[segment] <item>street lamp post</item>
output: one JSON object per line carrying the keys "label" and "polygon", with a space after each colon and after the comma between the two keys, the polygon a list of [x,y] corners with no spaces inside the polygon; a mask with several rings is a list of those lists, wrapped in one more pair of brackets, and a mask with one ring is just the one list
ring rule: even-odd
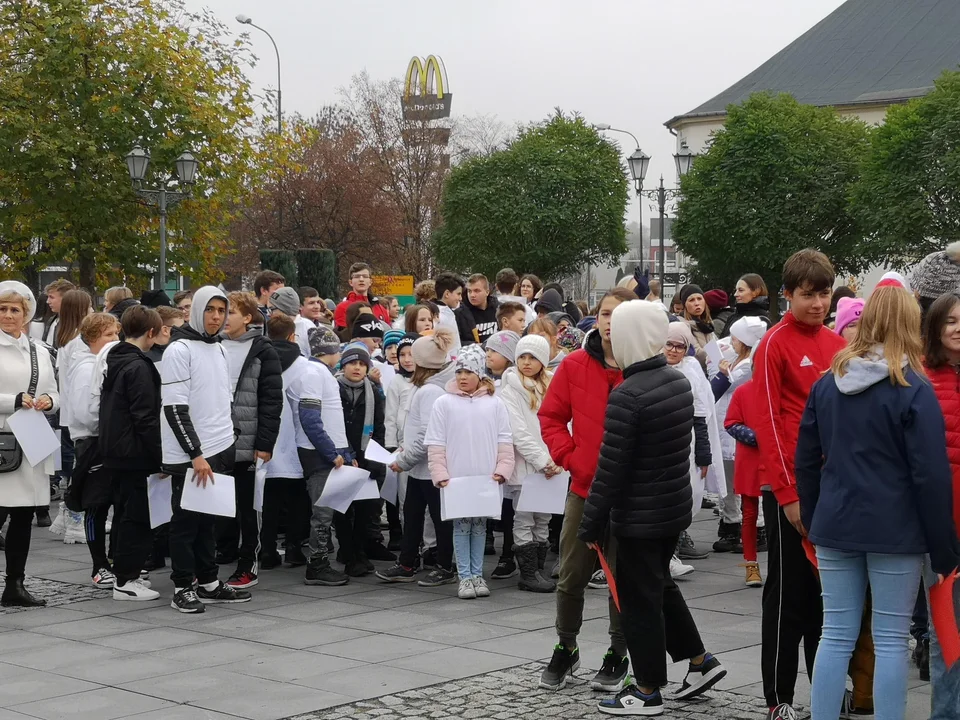
{"label": "street lamp post", "polygon": [[[278,139],[282,134],[282,103],[281,80],[281,60],[278,47],[272,35],[264,28],[254,23],[252,18],[243,14],[238,14],[235,19],[238,23],[248,25],[257,29],[264,33],[270,39],[275,51],[277,63],[277,127]],[[283,208],[281,200],[278,195],[278,222],[279,230],[282,236],[283,220]]]}
{"label": "street lamp post", "polygon": [[[190,152],[183,152],[175,162],[176,174],[160,181],[158,188],[147,188],[143,186],[150,160],[150,152],[137,146],[124,158],[137,195],[159,209],[160,222],[159,286],[161,290],[166,290],[166,251],[167,247],[166,222],[168,208],[172,207],[189,195],[190,186],[194,185],[198,162]],[[178,182],[178,187],[183,187],[183,190],[168,190],[168,183],[175,180]]]}

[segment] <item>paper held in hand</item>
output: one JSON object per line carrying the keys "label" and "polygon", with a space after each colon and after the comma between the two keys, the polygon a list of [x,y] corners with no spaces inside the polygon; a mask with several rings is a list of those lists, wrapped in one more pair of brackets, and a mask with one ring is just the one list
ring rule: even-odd
{"label": "paper held in hand", "polygon": [[392,504],[396,505],[398,501],[399,489],[399,474],[392,470],[388,467],[386,471],[384,483],[380,491],[380,497]]}
{"label": "paper held in hand", "polygon": [[266,477],[266,470],[262,459],[257,459],[256,463],[255,476],[254,497],[253,501],[254,509],[258,512],[262,512]]}
{"label": "paper held in hand", "polygon": [[212,483],[208,481],[205,488],[194,482],[195,471],[192,467],[187,470],[182,494],[180,502],[182,509],[212,515],[231,517],[236,517],[236,499],[234,478],[230,476],[214,473]]}
{"label": "paper held in hand", "polygon": [[390,453],[378,443],[374,440],[370,439],[364,453],[365,461],[380,463],[388,466],[396,461],[397,453]]}
{"label": "paper held in hand", "polygon": [[481,517],[500,518],[503,498],[502,487],[489,475],[451,478],[448,484],[441,489],[441,519],[445,521],[460,518]]}
{"label": "paper held in hand", "polygon": [[169,475],[163,478],[158,474],[152,474],[147,479],[148,502],[151,530],[171,521],[172,517],[172,479]]}
{"label": "paper held in hand", "polygon": [[321,507],[329,507],[339,512],[346,513],[350,505],[363,488],[363,483],[367,482],[370,476],[368,471],[345,464],[341,467],[333,469],[329,473],[320,497],[315,504]]}
{"label": "paper held in hand", "polygon": [[707,375],[711,378],[715,376],[720,370],[720,362],[724,359],[722,351],[717,341],[713,340],[705,345],[703,349],[707,359]]}
{"label": "paper held in hand", "polygon": [[60,447],[60,443],[54,431],[50,426],[44,413],[36,410],[21,408],[7,418],[7,424],[20,446],[24,456],[31,466],[36,466],[55,453]]}
{"label": "paper held in hand", "polygon": [[525,477],[522,482],[521,493],[516,505],[516,511],[536,513],[563,514],[567,497],[570,476],[568,472],[563,472],[548,479],[543,473],[532,474]]}

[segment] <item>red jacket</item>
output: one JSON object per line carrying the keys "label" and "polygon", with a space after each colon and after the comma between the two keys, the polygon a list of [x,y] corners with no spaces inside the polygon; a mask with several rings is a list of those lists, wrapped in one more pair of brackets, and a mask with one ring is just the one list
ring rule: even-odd
{"label": "red jacket", "polygon": [[834,356],[846,343],[840,336],[824,326],[811,326],[798,322],[789,311],[781,322],[768,331],[757,347],[753,362],[753,378],[757,408],[757,424],[755,428],[766,479],[781,506],[798,501],[794,469],[794,461],[800,422],[812,386],[829,368]]}
{"label": "red jacket", "polygon": [[[760,497],[763,484],[761,456],[758,448],[737,440],[734,468],[734,489],[736,494],[751,497]],[[742,425],[754,431],[756,427],[757,406],[754,396],[754,384],[752,380],[737,388],[733,393],[724,422],[724,428],[729,429],[735,425]]]}
{"label": "red jacket", "polygon": [[335,309],[334,318],[335,327],[342,328],[346,326],[346,316],[347,308],[352,304],[356,302],[365,302],[371,305],[374,316],[388,324],[392,323],[388,310],[381,305],[378,299],[371,294],[365,295],[361,295],[351,290],[346,297]]}
{"label": "red jacket", "polygon": [[960,534],[960,369],[949,365],[936,369],[926,369],[942,409],[946,427],[946,446],[952,472],[953,490],[953,513],[956,528]]}
{"label": "red jacket", "polygon": [[[603,437],[606,408],[610,391],[622,382],[622,371],[605,367],[599,333],[593,332],[588,339],[586,347],[569,354],[558,366],[538,413],[542,437],[554,461],[571,473],[571,491],[586,499],[596,471]],[[572,419],[572,435],[568,428]]]}

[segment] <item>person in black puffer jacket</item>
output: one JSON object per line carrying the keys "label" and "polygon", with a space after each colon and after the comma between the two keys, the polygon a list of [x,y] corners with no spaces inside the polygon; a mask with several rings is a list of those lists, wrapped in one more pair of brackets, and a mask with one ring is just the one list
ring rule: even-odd
{"label": "person in black puffer jacket", "polygon": [[236,455],[234,469],[238,511],[234,518],[217,517],[217,564],[238,563],[236,571],[226,583],[242,590],[258,583],[257,566],[261,525],[254,506],[256,461],[261,460],[265,463],[271,459],[280,429],[280,418],[284,400],[281,363],[276,349],[264,335],[256,299],[251,293],[233,292],[228,296],[229,312],[221,344],[227,357],[233,396],[232,417],[236,439]]}
{"label": "person in black puffer jacket", "polygon": [[137,306],[124,316],[121,326],[126,339],[109,350],[100,400],[98,445],[104,470],[112,474],[115,484],[114,523],[113,572],[116,577],[113,595],[118,600],[148,600],[159,595],[140,585],[140,572],[151,551],[152,542],[146,477],[160,471],[162,457],[160,427],[160,377],[154,365],[146,356],[163,324],[156,310]]}
{"label": "person in black puffer jacket", "polygon": [[614,358],[623,369],[624,382],[610,394],[606,412],[604,434],[597,472],[586,501],[578,537],[595,548],[609,522],[618,545],[615,573],[619,594],[621,617],[637,685],[630,685],[613,699],[600,701],[601,712],[615,713],[639,707],[651,712],[663,706],[659,688],[667,683],[666,651],[668,647],[674,661],[690,659],[689,671],[675,699],[689,699],[707,691],[727,673],[717,660],[705,651],[699,632],[680,591],[668,571],[680,534],[691,524],[692,498],[689,458],[694,416],[694,402],[691,386],[683,374],[667,366],[662,350],[667,336],[668,318],[659,305],[635,299],[617,306],[612,315],[611,341]]}

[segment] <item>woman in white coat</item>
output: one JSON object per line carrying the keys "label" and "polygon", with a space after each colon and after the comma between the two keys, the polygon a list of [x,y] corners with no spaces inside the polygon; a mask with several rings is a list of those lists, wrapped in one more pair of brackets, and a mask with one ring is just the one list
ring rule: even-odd
{"label": "woman in white coat", "polygon": [[[0,282],[0,449],[0,510],[10,518],[5,550],[6,562],[6,583],[0,602],[2,606],[35,607],[45,605],[46,601],[35,598],[24,587],[25,568],[30,544],[32,519],[35,507],[50,505],[49,475],[53,474],[53,456],[33,467],[24,457],[7,423],[8,418],[18,410],[37,411],[49,414],[56,411],[58,399],[57,384],[50,355],[43,346],[30,340],[26,329],[35,312],[36,302],[32,291],[24,284],[14,281]],[[3,473],[3,464],[17,468]]]}
{"label": "woman in white coat", "polygon": [[[514,471],[507,483],[507,490],[516,507],[524,479],[529,475],[543,473],[550,479],[563,471],[552,460],[547,447],[543,441],[537,413],[553,374],[548,368],[550,361],[550,343],[543,337],[531,333],[520,340],[515,351],[516,365],[507,369],[502,377],[499,395],[506,406],[510,420],[515,459]],[[518,585],[519,589],[534,592],[553,592],[557,586],[543,572],[547,552],[550,514],[518,511],[515,515],[513,534],[516,544],[514,549],[521,576]],[[556,482],[564,482],[561,477]]]}

